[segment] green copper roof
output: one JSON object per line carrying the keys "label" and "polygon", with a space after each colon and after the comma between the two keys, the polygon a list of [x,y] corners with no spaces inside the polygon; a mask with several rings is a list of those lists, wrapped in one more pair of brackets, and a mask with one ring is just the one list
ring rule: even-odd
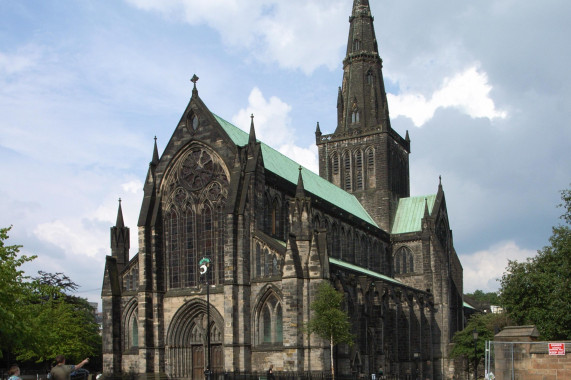
{"label": "green copper roof", "polygon": [[465,308],[474,309],[475,311],[475,308],[471,305],[468,303],[464,301],[463,302],[463,307]]}
{"label": "green copper roof", "polygon": [[[365,210],[356,197],[334,185],[308,169],[302,167],[302,177],[305,190],[319,197],[372,225],[378,227],[376,223]],[[284,179],[296,185],[298,180],[299,170],[300,165],[294,161],[265,144],[261,141],[261,147],[265,168]],[[213,114],[221,126],[236,145],[243,146],[248,143],[249,134],[240,129],[217,115]]]}
{"label": "green copper roof", "polygon": [[390,282],[401,285],[405,285],[403,283],[395,279],[381,274],[361,267],[356,265],[344,262],[335,258],[329,257],[329,261],[330,263],[359,273],[382,280]]}
{"label": "green copper roof", "polygon": [[428,206],[429,213],[431,213],[437,196],[433,193],[432,195],[402,198],[399,201],[398,207],[392,229],[391,234],[397,234],[421,231],[421,221],[424,215],[425,209],[425,199]]}

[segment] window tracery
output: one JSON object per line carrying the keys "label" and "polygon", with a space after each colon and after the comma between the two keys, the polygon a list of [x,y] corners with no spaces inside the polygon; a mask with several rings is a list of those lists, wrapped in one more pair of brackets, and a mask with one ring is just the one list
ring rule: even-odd
{"label": "window tracery", "polygon": [[269,248],[262,242],[256,239],[255,240],[255,249],[254,251],[256,256],[254,260],[255,264],[254,272],[257,277],[266,277],[279,276],[281,273],[281,267],[283,263],[283,259],[278,253],[273,250]]}
{"label": "window tracery", "polygon": [[223,212],[226,202],[228,191],[228,175],[223,161],[211,150],[200,144],[194,144],[188,150],[173,166],[165,185],[168,196],[165,202],[165,237],[168,268],[167,272],[169,288],[182,288],[193,287],[199,285],[198,262],[202,257],[210,257],[212,264],[212,270],[208,272],[210,283],[217,284],[223,281],[224,267],[223,269],[224,216]]}

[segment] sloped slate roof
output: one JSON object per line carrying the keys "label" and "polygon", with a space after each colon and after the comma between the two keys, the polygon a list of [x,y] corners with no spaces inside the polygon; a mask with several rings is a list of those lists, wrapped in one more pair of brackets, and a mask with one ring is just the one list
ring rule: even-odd
{"label": "sloped slate roof", "polygon": [[[379,227],[366,211],[356,197],[349,193],[341,189],[308,169],[302,167],[302,175],[304,188],[307,192],[311,193],[344,210],[358,218],[376,227]],[[261,146],[264,163],[266,169],[297,186],[300,164],[299,164],[265,144],[261,141]],[[221,126],[236,145],[243,146],[247,144],[250,135],[217,115],[213,114]]]}
{"label": "sloped slate roof", "polygon": [[421,221],[424,215],[425,209],[425,199],[428,206],[429,213],[432,214],[432,212],[436,198],[436,194],[404,198],[400,198],[397,210],[391,233],[393,234],[397,234],[421,231]]}

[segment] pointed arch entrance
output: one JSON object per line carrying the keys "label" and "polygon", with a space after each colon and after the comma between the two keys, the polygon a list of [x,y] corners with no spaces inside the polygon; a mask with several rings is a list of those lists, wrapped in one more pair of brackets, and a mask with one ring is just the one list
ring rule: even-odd
{"label": "pointed arch entrance", "polygon": [[[166,340],[166,372],[170,377],[180,379],[203,378],[207,361],[207,305],[204,300],[196,299],[186,303],[176,312],[169,325]],[[210,304],[210,331],[211,353],[211,364],[213,372],[222,372],[224,367],[223,345],[223,318],[214,307]]]}

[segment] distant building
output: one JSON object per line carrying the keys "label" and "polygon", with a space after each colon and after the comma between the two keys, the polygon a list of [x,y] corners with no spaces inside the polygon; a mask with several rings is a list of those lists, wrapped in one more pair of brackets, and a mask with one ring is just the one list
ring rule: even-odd
{"label": "distant building", "polygon": [[[327,342],[307,334],[303,328],[311,316],[310,307],[319,284],[327,280],[345,294],[345,307],[351,317],[356,343],[352,348],[342,344],[334,350],[336,370],[342,374],[370,374],[382,367],[386,375],[441,379],[451,377],[453,363],[447,359],[452,335],[463,328],[463,271],[453,244],[443,188],[440,183],[434,195],[410,196],[409,162],[410,138],[400,136],[391,126],[379,52],[368,0],[354,0],[337,106],[337,126],[332,134],[322,134],[318,124],[315,133],[319,154],[319,176],[256,139],[254,118],[248,134],[211,112],[199,96],[195,76],[192,97],[161,156],[155,144],[145,184],[138,225],[139,252],[129,257],[129,228],[125,226],[120,203],[115,227],[111,228],[111,254],[106,260],[102,291],[104,372],[160,373],[172,378],[202,378],[208,362],[214,372],[237,371],[265,371],[272,363],[276,372],[330,371],[330,351]],[[212,262],[207,273],[209,284],[210,323],[208,327],[205,278],[199,274],[198,262],[205,256]],[[207,349],[209,330],[211,354]]]}
{"label": "distant building", "polygon": [[494,313],[499,314],[504,312],[504,308],[500,306],[494,305],[490,305],[490,309],[491,313]]}

